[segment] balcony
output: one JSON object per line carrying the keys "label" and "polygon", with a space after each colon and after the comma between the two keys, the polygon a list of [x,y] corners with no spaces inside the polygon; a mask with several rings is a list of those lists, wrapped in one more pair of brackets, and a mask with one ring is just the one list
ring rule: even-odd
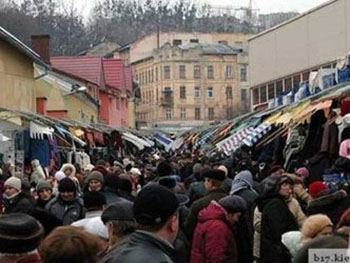
{"label": "balcony", "polygon": [[174,104],[174,100],[173,96],[163,96],[165,97],[161,97],[160,100],[160,106],[165,107],[172,107]]}

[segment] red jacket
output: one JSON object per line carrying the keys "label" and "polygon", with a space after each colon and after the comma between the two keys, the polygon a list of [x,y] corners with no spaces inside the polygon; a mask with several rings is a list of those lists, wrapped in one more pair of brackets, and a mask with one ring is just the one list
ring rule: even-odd
{"label": "red jacket", "polygon": [[235,240],[226,218],[227,213],[217,202],[213,201],[208,206],[208,207],[200,211],[198,218],[198,223],[195,229],[191,252],[191,263],[237,263],[237,252]]}

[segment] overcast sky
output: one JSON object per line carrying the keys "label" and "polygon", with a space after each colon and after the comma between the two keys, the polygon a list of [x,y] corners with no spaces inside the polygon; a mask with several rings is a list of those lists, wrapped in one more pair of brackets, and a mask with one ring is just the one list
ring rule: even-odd
{"label": "overcast sky", "polygon": [[[259,13],[265,13],[282,12],[295,11],[301,13],[326,2],[330,0],[253,0],[253,8],[259,10]],[[243,7],[247,7],[249,3],[249,0],[194,0],[194,2],[204,3],[208,3],[214,6],[222,6]],[[74,0],[74,4],[86,17],[89,14],[95,0]],[[73,1],[71,0],[61,0],[64,1]],[[168,0],[171,2],[177,0]]]}

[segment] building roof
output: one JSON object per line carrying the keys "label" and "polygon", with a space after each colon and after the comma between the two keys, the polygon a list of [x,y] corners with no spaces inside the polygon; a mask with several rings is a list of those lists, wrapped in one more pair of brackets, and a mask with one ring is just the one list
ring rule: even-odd
{"label": "building roof", "polygon": [[39,54],[38,54],[21,41],[2,27],[0,25],[0,39],[2,39],[8,43],[22,53],[28,57],[36,63],[46,68],[50,68],[50,66],[43,61]]}
{"label": "building roof", "polygon": [[120,48],[120,45],[114,42],[110,41],[104,41],[86,50],[82,51],[79,55],[84,55],[99,56],[104,57],[111,54],[112,53]]}
{"label": "building roof", "polygon": [[103,65],[105,77],[106,84],[111,87],[117,89],[124,90],[122,89],[130,90],[131,92],[132,80],[132,76],[131,67],[129,66],[125,66],[122,61],[123,60],[117,59],[104,59],[103,61]]}
{"label": "building roof", "polygon": [[98,56],[63,56],[61,57],[51,57],[50,61],[53,68],[66,73],[72,76],[84,79],[101,87],[102,81],[103,71],[102,64],[102,58]]}
{"label": "building roof", "polygon": [[201,48],[203,53],[203,54],[212,55],[234,55],[238,53],[239,53],[239,51],[234,49],[231,47],[225,44],[217,43],[189,43],[182,45],[180,45],[177,47],[183,50],[187,50],[197,48]]}

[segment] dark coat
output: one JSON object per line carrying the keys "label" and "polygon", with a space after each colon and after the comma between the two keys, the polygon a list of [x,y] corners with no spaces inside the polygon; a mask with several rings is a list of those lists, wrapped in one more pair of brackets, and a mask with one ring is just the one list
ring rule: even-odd
{"label": "dark coat", "polygon": [[25,196],[21,191],[18,195],[11,199],[3,199],[3,203],[5,210],[4,208],[4,213],[16,213],[14,212],[28,213],[30,212],[34,205],[32,201],[25,197]]}
{"label": "dark coat", "polygon": [[171,246],[165,242],[144,231],[136,231],[135,233],[131,234],[130,239],[124,244],[118,247],[114,252],[114,258],[108,262],[113,262],[117,263],[121,262],[144,263],[144,262],[163,263],[171,263],[175,262],[175,249]]}
{"label": "dark coat", "polygon": [[337,225],[342,215],[350,205],[350,199],[347,194],[344,190],[339,190],[335,191],[330,191],[323,194],[310,201],[306,210],[308,216],[320,213],[325,214],[329,217],[334,225]]}
{"label": "dark coat", "polygon": [[208,194],[201,198],[195,201],[191,206],[189,212],[189,214],[186,221],[185,226],[186,233],[190,241],[191,240],[196,226],[197,225],[198,215],[201,210],[208,206],[211,201],[213,200],[217,201],[226,196],[228,194],[221,189],[215,189],[217,190],[210,191]]}
{"label": "dark coat", "polygon": [[82,199],[78,198],[70,202],[66,202],[62,200],[59,196],[57,196],[49,202],[46,206],[46,210],[47,210],[52,214],[56,216],[56,218],[62,222],[62,225],[69,225],[74,222],[85,217],[85,208],[84,208]]}
{"label": "dark coat", "polygon": [[290,257],[288,258],[289,255],[286,255],[286,251],[281,241],[281,236],[285,233],[291,231],[298,230],[298,225],[293,215],[290,211],[283,197],[277,194],[269,194],[259,197],[257,200],[258,208],[262,213],[261,222],[261,226],[260,255],[261,263],[271,263],[290,262]]}
{"label": "dark coat", "polygon": [[24,256],[17,255],[13,255],[15,256],[8,255],[2,258],[1,259],[1,263],[42,263],[42,261],[38,253],[33,253],[35,254],[23,255]]}
{"label": "dark coat", "polygon": [[230,263],[237,263],[237,251],[235,239],[232,231],[226,218],[227,213],[220,205],[215,202],[211,202],[208,207],[200,211],[198,218],[198,223],[195,230],[191,252],[191,263],[207,263],[211,262]]}

